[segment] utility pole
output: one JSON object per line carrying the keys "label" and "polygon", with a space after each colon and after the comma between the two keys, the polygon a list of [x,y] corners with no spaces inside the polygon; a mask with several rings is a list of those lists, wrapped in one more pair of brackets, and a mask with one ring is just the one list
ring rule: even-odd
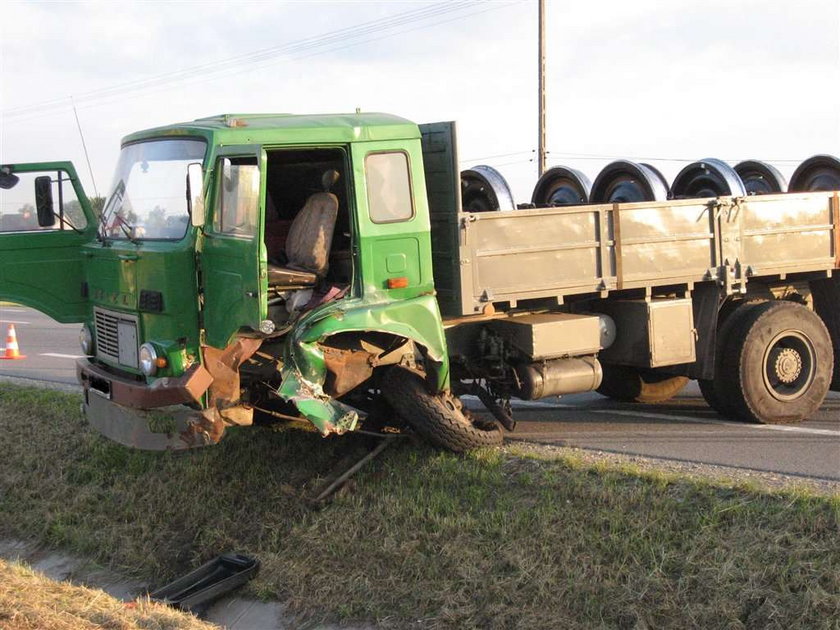
{"label": "utility pole", "polygon": [[538,168],[538,175],[541,176],[545,172],[546,166],[545,129],[545,72],[545,0],[538,0],[538,115],[538,154],[537,158]]}

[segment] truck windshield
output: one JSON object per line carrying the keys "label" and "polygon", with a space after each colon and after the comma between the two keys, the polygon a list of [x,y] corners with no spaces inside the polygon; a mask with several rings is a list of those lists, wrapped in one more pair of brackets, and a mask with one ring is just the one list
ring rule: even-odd
{"label": "truck windshield", "polygon": [[104,208],[99,229],[101,238],[134,240],[153,239],[179,239],[185,235],[189,220],[186,189],[188,164],[203,161],[207,144],[202,140],[181,140],[148,141],[127,145],[122,149],[117,166],[111,193]]}

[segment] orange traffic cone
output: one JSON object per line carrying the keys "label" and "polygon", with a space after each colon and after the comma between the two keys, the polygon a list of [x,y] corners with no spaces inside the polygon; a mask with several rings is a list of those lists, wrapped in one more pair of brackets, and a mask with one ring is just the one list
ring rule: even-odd
{"label": "orange traffic cone", "polygon": [[15,329],[13,324],[9,324],[4,355],[0,356],[0,359],[8,360],[21,359],[27,358],[26,356],[21,354],[20,353],[16,337]]}

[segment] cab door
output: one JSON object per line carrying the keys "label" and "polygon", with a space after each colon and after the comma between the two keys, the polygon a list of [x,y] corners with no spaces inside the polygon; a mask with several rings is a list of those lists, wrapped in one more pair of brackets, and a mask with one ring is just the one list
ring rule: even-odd
{"label": "cab door", "polygon": [[[95,238],[96,220],[72,163],[68,162],[0,165],[0,300],[7,300],[32,307],[63,323],[83,322],[88,314],[87,288],[82,246]],[[47,227],[38,225],[35,178],[41,178],[40,195],[42,202],[51,198],[55,224]]]}
{"label": "cab door", "polygon": [[433,289],[429,218],[420,143],[419,139],[406,141],[385,141],[354,143],[352,150],[355,182],[365,184],[356,188],[360,242],[359,249],[365,295],[384,294],[391,300],[407,299],[430,293]]}
{"label": "cab door", "polygon": [[220,150],[217,154],[210,183],[208,215],[200,257],[201,278],[203,289],[203,321],[206,342],[211,346],[222,348],[228,344],[235,333],[242,328],[258,329],[267,305],[264,254],[261,250],[264,229],[261,217],[265,196],[264,176],[266,159],[265,152],[258,147],[240,147]]}

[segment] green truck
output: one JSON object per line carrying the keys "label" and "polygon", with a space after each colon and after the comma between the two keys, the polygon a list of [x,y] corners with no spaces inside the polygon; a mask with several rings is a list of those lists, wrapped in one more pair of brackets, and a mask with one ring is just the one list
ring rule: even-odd
{"label": "green truck", "polygon": [[[829,164],[827,186],[813,167],[808,191],[770,194],[683,195],[679,198],[644,200],[612,196],[605,202],[546,202],[502,210],[462,202],[462,193],[476,194],[475,181],[465,182],[459,173],[454,122],[421,125],[387,114],[360,113],[343,115],[224,115],[138,132],[124,138],[111,192],[100,212],[94,213],[71,162],[0,165],[0,298],[36,308],[60,322],[82,323],[77,373],[84,392],[83,410],[90,424],[112,440],[147,450],[182,449],[218,443],[227,428],[267,420],[310,423],[324,436],[401,423],[440,447],[458,451],[501,444],[504,429],[514,430],[510,398],[533,399],[594,390],[627,402],[667,400],[691,378],[699,379],[706,400],[726,417],[768,423],[800,421],[817,409],[831,387],[840,391],[840,203]],[[474,418],[459,401],[462,395],[476,395],[492,413]],[[563,197],[563,180],[542,180],[539,189]]]}

